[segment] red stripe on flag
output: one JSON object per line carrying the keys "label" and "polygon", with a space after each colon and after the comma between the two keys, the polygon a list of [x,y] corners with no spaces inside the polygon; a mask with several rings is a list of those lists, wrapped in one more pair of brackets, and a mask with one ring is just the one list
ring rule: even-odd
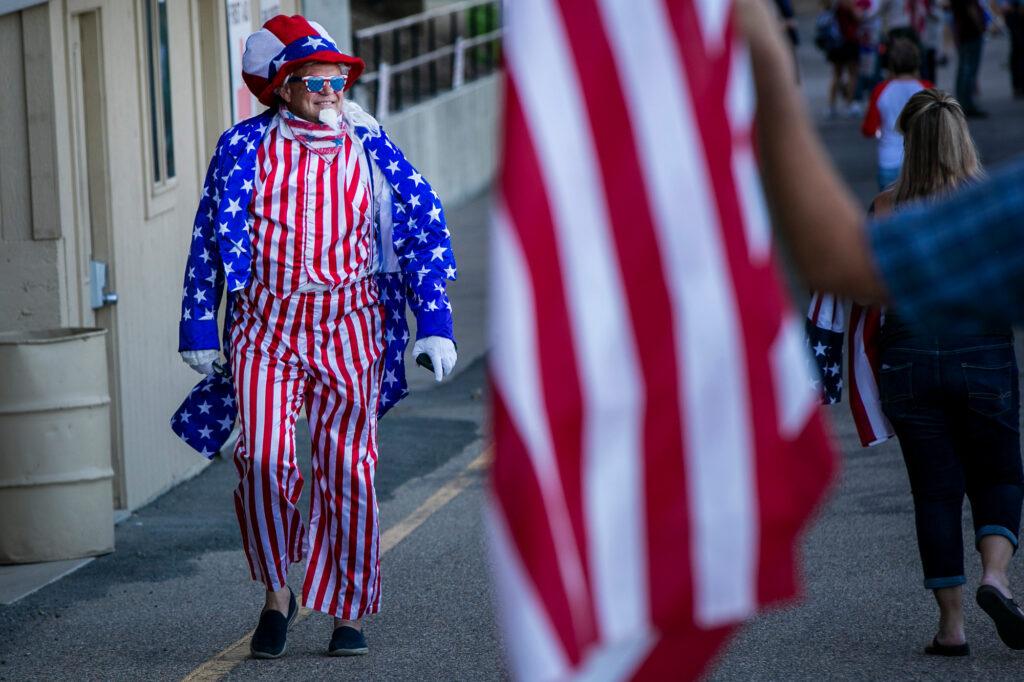
{"label": "red stripe on flag", "polygon": [[706,630],[695,628],[680,628],[662,636],[632,677],[633,680],[655,681],[670,680],[693,680],[698,679],[710,663],[713,652],[717,651],[734,631],[734,627],[727,626]]}
{"label": "red stripe on flag", "polygon": [[854,336],[862,334],[862,328],[865,309],[858,305],[854,304],[851,310],[850,321],[848,329],[847,352],[847,362],[849,385],[849,399],[852,413],[858,434],[863,434],[871,431],[871,424],[863,405],[863,401],[858,384],[855,377],[858,361]]}

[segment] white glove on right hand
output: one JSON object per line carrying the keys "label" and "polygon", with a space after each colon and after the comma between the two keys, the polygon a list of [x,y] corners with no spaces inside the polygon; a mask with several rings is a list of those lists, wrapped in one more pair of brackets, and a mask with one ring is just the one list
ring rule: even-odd
{"label": "white glove on right hand", "polygon": [[214,372],[214,364],[220,357],[220,351],[211,349],[209,350],[185,351],[179,352],[182,359],[190,368],[199,373],[205,375],[212,375]]}
{"label": "white glove on right hand", "polygon": [[421,354],[427,354],[431,361],[436,381],[440,382],[445,377],[451,374],[457,361],[457,353],[453,341],[447,338],[438,336],[429,336],[416,341],[413,350],[413,357],[417,358]]}

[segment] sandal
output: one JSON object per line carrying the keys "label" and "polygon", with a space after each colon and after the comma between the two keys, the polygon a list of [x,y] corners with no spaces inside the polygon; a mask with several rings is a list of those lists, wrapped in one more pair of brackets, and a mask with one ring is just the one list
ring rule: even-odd
{"label": "sandal", "polygon": [[937,638],[933,638],[933,642],[924,649],[924,654],[947,657],[961,657],[970,655],[970,649],[967,643],[956,645],[944,645],[938,642]]}
{"label": "sandal", "polygon": [[983,585],[977,589],[976,598],[977,603],[995,623],[998,635],[1005,645],[1012,649],[1019,650],[1024,649],[1024,614],[1014,600],[1003,595],[1001,591],[991,585]]}

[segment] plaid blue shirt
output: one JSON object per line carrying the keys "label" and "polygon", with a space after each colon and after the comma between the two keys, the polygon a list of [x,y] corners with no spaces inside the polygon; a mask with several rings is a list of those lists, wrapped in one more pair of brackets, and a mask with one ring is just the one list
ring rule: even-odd
{"label": "plaid blue shirt", "polygon": [[988,180],[966,188],[944,201],[901,208],[898,214],[872,224],[870,234],[871,248],[893,304],[904,317],[919,324],[948,331],[969,331],[977,326],[1007,325],[1024,320],[1024,157],[1004,168]]}

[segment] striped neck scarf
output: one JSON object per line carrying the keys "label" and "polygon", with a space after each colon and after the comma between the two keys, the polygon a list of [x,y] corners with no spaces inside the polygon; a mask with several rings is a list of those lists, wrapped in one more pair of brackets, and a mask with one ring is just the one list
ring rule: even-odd
{"label": "striped neck scarf", "polygon": [[328,159],[333,159],[343,144],[347,133],[347,127],[343,119],[336,120],[337,127],[321,123],[310,122],[297,116],[282,104],[278,109],[283,122],[291,131],[296,139],[311,151]]}

